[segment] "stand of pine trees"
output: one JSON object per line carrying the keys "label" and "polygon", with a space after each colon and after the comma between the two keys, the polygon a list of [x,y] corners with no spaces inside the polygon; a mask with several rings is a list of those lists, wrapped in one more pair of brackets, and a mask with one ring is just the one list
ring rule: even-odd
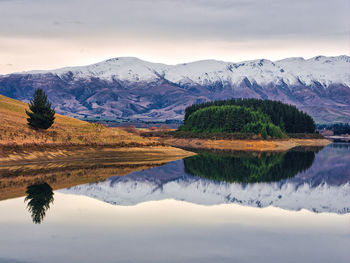
{"label": "stand of pine trees", "polygon": [[[240,106],[245,108],[249,108],[255,111],[259,111],[268,116],[273,124],[281,128],[281,130],[287,133],[316,133],[314,119],[306,113],[297,109],[295,106],[282,103],[283,102],[276,101],[257,99],[250,99],[235,99],[216,101],[199,104],[195,104],[186,108],[185,113],[184,124],[186,125],[187,121],[191,115],[200,109],[206,108],[210,106],[223,106],[227,105],[236,106]],[[214,122],[217,120],[213,119],[211,120]],[[240,118],[236,116],[235,118]]]}
{"label": "stand of pine trees", "polygon": [[246,133],[259,134],[264,138],[282,138],[286,136],[279,127],[273,124],[268,116],[260,111],[252,110],[253,109],[239,106],[225,105],[221,106],[212,106],[201,108],[194,112],[188,117],[183,126],[178,129],[181,131],[190,131],[200,133],[204,132],[211,133],[235,133],[239,132]]}

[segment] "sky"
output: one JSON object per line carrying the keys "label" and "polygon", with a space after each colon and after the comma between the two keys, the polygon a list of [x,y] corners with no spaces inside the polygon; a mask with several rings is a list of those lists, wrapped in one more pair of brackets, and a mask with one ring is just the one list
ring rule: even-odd
{"label": "sky", "polygon": [[214,59],[233,62],[263,58],[274,60],[290,57],[301,57],[308,58],[320,55],[333,56],[350,54],[350,0],[127,0],[123,1],[117,0],[0,0],[0,74],[37,69],[50,69],[68,66],[86,65],[114,57],[131,56],[154,62],[173,64],[205,59]]}

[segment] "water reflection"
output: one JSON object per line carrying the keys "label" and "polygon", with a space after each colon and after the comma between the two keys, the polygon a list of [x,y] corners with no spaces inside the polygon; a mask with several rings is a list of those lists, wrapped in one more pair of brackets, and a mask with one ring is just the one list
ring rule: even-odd
{"label": "water reflection", "polygon": [[26,194],[27,186],[34,184],[39,181],[48,183],[54,190],[92,182],[96,182],[103,181],[111,176],[120,175],[125,175],[138,170],[148,169],[164,163],[158,164],[152,162],[139,164],[121,163],[95,163],[94,160],[87,159],[85,163],[78,163],[74,161],[61,163],[60,162],[46,163],[20,165],[13,167],[0,166],[0,201],[17,197],[23,196]]}
{"label": "water reflection", "polygon": [[53,194],[54,196],[53,190],[49,184],[45,183],[40,183],[42,184],[37,184],[31,185],[27,187],[25,202],[29,201],[27,205],[28,210],[31,214],[32,219],[35,224],[40,224],[43,220],[46,214],[46,211],[50,208],[50,204],[53,203],[54,199]]}
{"label": "water reflection", "polygon": [[61,191],[65,193],[84,195],[113,204],[129,206],[152,200],[175,199],[203,205],[209,205],[229,203],[235,203],[248,206],[259,207],[273,206],[290,210],[306,209],[315,212],[350,213],[350,150],[348,145],[329,145],[322,150],[316,149],[298,149],[282,154],[276,154],[246,155],[241,153],[221,156],[206,153],[183,160],[175,161],[159,167],[134,173],[121,177],[116,176],[96,184],[92,183],[69,188]]}
{"label": "water reflection", "polygon": [[185,172],[195,176],[198,176],[214,180],[229,182],[247,183],[262,182],[273,182],[288,178],[293,177],[298,173],[307,170],[312,164],[315,158],[315,154],[319,149],[312,150],[303,148],[298,148],[285,153],[257,153],[241,152],[226,154],[205,153],[190,157],[184,159]]}
{"label": "water reflection", "polygon": [[[102,182],[91,184],[91,176],[85,179],[88,183],[55,192],[55,208],[45,220],[45,224],[39,227],[28,220],[28,214],[20,197],[0,202],[0,262],[88,262],[140,262],[146,263],[173,262],[283,262],[350,262],[348,250],[350,231],[349,219],[350,205],[350,150],[348,146],[336,144],[326,147],[318,152],[308,148],[304,152],[299,149],[291,155],[245,155],[241,153],[221,156],[239,162],[246,162],[244,167],[262,178],[254,177],[252,182],[210,180],[210,173],[203,177],[191,175],[183,160],[176,161],[151,169],[135,172],[125,176],[114,176]],[[46,186],[30,183],[27,191],[28,208],[36,222],[42,222],[53,200],[52,188],[61,187],[63,183],[72,186],[73,178],[77,178],[76,184],[82,183],[80,169],[73,177],[66,173],[52,173],[52,181],[57,178],[57,184],[41,179],[51,185]],[[274,171],[274,166],[289,170],[282,178],[268,176],[269,171]],[[295,163],[302,154],[310,155],[310,159],[301,165]],[[291,210],[307,209],[316,212],[331,212],[319,214],[306,211],[295,212],[279,209],[275,207]],[[220,160],[216,168],[221,169],[220,165],[232,165]],[[100,170],[89,170],[88,174],[97,174]],[[295,170],[288,166],[299,165]],[[158,202],[146,202],[149,200],[162,200]],[[286,156],[294,156],[290,161]],[[30,180],[38,180],[38,175]],[[254,208],[272,206],[264,209]],[[114,170],[108,170],[106,176]],[[0,188],[0,193],[7,188]],[[65,183],[64,177],[70,180]],[[192,166],[199,167],[199,163]]]}

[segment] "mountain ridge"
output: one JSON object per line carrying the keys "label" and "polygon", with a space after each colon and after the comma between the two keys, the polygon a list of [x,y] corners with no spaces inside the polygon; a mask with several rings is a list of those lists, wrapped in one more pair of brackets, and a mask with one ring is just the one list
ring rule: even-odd
{"label": "mountain ridge", "polygon": [[0,93],[6,96],[25,101],[30,98],[35,88],[42,88],[47,91],[49,97],[56,108],[57,112],[79,118],[90,117],[136,119],[151,120],[182,119],[184,109],[191,104],[212,100],[249,97],[276,100],[295,105],[315,118],[317,122],[347,122],[350,118],[350,56],[343,55],[334,57],[317,56],[309,59],[297,58],[288,58],[276,61],[272,61],[264,59],[245,61],[235,63],[215,60],[204,60],[173,65],[149,62],[132,57],[126,57],[114,58],[86,66],[68,67],[52,70],[20,72],[0,76]]}
{"label": "mountain ridge", "polygon": [[[140,66],[144,67],[154,74],[154,77],[166,77],[165,74],[170,73],[169,71],[178,69],[182,67],[195,67],[195,70],[201,72],[206,69],[207,71],[211,66],[216,71],[218,66],[223,66],[228,71],[234,72],[230,66],[237,69],[243,66],[249,66],[253,67],[257,65],[262,68],[265,65],[271,65],[278,68],[281,73],[285,73],[283,66],[289,66],[286,64],[295,63],[306,63],[311,64],[316,61],[321,62],[321,64],[327,64],[331,65],[335,62],[343,61],[348,64],[350,64],[350,56],[341,55],[339,56],[333,56],[329,57],[325,56],[318,56],[307,59],[300,57],[292,57],[274,61],[266,59],[259,59],[236,62],[228,62],[219,60],[211,59],[200,60],[196,61],[171,65],[170,64],[150,62],[134,57],[116,57],[99,62],[83,66],[67,67],[49,70],[34,70],[10,73],[5,75],[20,74],[43,74],[52,73],[60,76],[70,72],[77,74],[82,77],[79,73],[86,73],[85,77],[96,77],[100,75],[107,80],[113,80],[110,78],[118,75],[114,74],[122,67],[129,68],[128,71],[132,70],[132,67],[140,70]],[[350,74],[348,70],[344,79],[338,79],[334,78],[332,82],[342,82],[347,85],[350,85]],[[94,72],[94,69],[99,69],[104,66],[110,66],[108,75],[101,74],[101,71]],[[186,73],[182,75],[186,78]],[[139,75],[146,72],[140,72]],[[111,66],[115,66],[115,68],[111,68]],[[131,79],[123,79],[127,81]],[[298,75],[295,72],[294,75]],[[336,76],[340,77],[342,76],[338,75]]]}

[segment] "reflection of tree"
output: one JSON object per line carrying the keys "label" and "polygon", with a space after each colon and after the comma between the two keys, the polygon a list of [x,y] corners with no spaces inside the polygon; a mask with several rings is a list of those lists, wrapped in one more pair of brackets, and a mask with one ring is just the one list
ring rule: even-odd
{"label": "reflection of tree", "polygon": [[292,177],[298,173],[307,169],[312,165],[315,157],[315,151],[310,151],[295,150],[284,153],[241,153],[221,154],[206,153],[190,157],[184,159],[185,171],[190,174],[216,180],[230,182],[252,183],[253,182],[270,182]]}
{"label": "reflection of tree", "polygon": [[24,201],[29,201],[27,205],[28,210],[31,214],[33,222],[37,224],[40,224],[44,218],[47,210],[50,208],[50,204],[54,201],[53,195],[54,195],[53,191],[49,184],[45,183],[41,183],[43,184],[36,184],[28,186],[26,192],[27,196]]}

